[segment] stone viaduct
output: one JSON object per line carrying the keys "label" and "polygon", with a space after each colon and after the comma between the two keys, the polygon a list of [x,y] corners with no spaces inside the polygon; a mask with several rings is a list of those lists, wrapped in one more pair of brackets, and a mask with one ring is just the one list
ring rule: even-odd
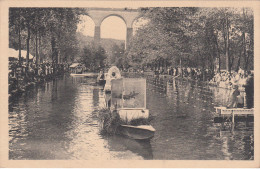
{"label": "stone viaduct", "polygon": [[127,30],[126,31],[126,37],[125,48],[127,48],[129,44],[129,42],[133,34],[133,22],[139,17],[139,13],[137,9],[118,8],[88,8],[90,9],[86,9],[86,11],[85,15],[89,16],[93,20],[95,24],[94,37],[94,43],[99,43],[100,39],[100,26],[104,19],[111,16],[116,16],[120,18],[125,22]]}

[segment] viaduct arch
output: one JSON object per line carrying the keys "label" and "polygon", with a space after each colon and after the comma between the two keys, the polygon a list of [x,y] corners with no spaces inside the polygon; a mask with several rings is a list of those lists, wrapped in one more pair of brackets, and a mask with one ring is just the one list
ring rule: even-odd
{"label": "viaduct arch", "polygon": [[85,15],[89,16],[93,20],[95,24],[94,37],[94,43],[97,44],[100,42],[100,27],[102,22],[108,17],[112,16],[116,16],[120,18],[125,22],[127,30],[126,31],[126,37],[125,48],[128,48],[129,43],[131,38],[133,35],[133,22],[138,18],[139,14],[138,10],[134,9],[120,8],[121,9],[109,8],[89,8],[91,9],[87,9]]}

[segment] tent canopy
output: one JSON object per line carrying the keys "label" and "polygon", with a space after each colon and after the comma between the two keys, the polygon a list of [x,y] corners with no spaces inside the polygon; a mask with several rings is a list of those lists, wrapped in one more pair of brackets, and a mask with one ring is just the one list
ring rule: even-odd
{"label": "tent canopy", "polygon": [[78,66],[80,64],[78,63],[73,63],[70,67],[70,68],[74,68]]}
{"label": "tent canopy", "polygon": [[[9,57],[16,58],[18,59],[19,57],[19,50],[14,50],[16,49],[9,48]],[[27,52],[26,50],[21,50],[21,56],[22,58],[26,58]],[[33,59],[34,56],[29,53],[29,59]]]}
{"label": "tent canopy", "polygon": [[[108,76],[109,74],[110,78],[121,78],[120,70],[115,66],[112,66],[108,71]],[[111,74],[115,73],[115,77],[113,77],[113,75]]]}

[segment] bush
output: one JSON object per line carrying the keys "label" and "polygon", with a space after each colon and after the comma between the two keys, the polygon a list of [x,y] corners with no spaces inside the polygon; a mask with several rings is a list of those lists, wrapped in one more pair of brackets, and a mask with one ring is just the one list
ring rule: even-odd
{"label": "bush", "polygon": [[116,110],[115,110],[111,112],[111,110],[107,108],[101,108],[103,109],[99,110],[99,117],[101,125],[101,133],[104,134],[113,135],[117,133],[117,127],[120,125],[131,125],[135,126],[142,125],[149,125],[149,124],[152,119],[150,116],[148,119],[143,118],[131,120],[131,121],[127,123],[120,119],[119,115]]}
{"label": "bush", "polygon": [[116,111],[111,112],[108,108],[104,108],[100,110],[99,111],[99,116],[101,123],[101,133],[106,134],[112,135],[116,133],[117,128],[121,123],[122,125],[122,121],[121,121],[119,116],[116,112]]}

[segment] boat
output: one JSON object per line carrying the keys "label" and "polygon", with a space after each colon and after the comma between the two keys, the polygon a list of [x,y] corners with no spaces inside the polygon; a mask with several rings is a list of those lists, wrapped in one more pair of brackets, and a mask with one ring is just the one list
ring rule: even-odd
{"label": "boat", "polygon": [[150,125],[140,125],[136,126],[130,125],[120,125],[118,128],[118,132],[119,132],[124,135],[130,138],[137,140],[148,140],[154,137],[155,129]]}
{"label": "boat", "polygon": [[148,140],[153,138],[156,130],[149,124],[149,111],[146,107],[146,79],[140,78],[119,78],[117,79],[112,79],[111,82],[110,105],[109,103],[111,112],[116,112],[120,119],[120,123],[117,129],[118,133],[127,137],[138,140]]}
{"label": "boat", "polygon": [[83,65],[79,63],[72,63],[74,64],[70,65],[70,75],[74,77],[97,77],[98,75],[98,73],[92,72],[86,72],[86,67]]}
{"label": "boat", "polygon": [[72,73],[69,75],[76,77],[93,77],[94,78],[98,76],[98,73],[90,72],[84,72],[82,73]]}
{"label": "boat", "polygon": [[[144,107],[142,108],[138,106],[137,108],[127,108],[125,104],[125,108],[119,108],[117,111],[118,114],[122,123],[118,128],[118,131],[119,133],[128,137],[131,138],[138,140],[145,140],[150,139],[154,137],[155,129],[150,125],[148,120],[149,116],[149,110]],[[123,96],[122,95],[123,100],[124,100],[128,101],[129,99],[129,96],[133,95],[130,93],[129,95]],[[130,98],[131,99],[136,99],[134,98]]]}

